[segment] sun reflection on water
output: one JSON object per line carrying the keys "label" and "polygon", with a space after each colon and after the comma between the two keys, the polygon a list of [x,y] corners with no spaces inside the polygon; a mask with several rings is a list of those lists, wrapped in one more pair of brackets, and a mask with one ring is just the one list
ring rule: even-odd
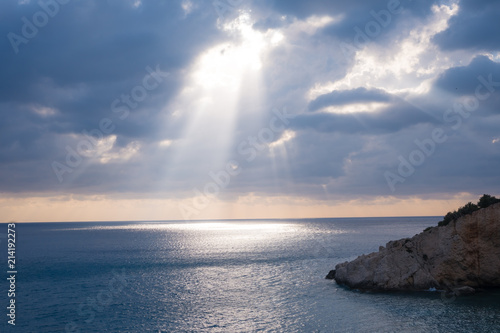
{"label": "sun reflection on water", "polygon": [[197,231],[251,231],[274,232],[295,232],[302,227],[300,225],[281,223],[263,223],[227,222],[182,222],[178,223],[174,222],[151,222],[149,223],[142,223],[128,224],[91,226],[87,227],[66,229],[64,230],[174,230]]}

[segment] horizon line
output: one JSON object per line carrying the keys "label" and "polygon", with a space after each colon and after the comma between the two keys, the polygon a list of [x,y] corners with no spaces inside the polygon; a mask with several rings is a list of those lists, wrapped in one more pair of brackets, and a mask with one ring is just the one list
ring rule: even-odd
{"label": "horizon line", "polygon": [[0,221],[0,224],[19,223],[85,223],[89,223],[108,222],[112,223],[125,222],[136,222],[140,223],[145,222],[151,222],[155,223],[160,222],[181,222],[186,223],[195,222],[230,221],[250,221],[273,220],[303,220],[312,219],[316,220],[325,219],[358,219],[381,218],[442,218],[442,215],[424,215],[406,216],[400,215],[402,216],[370,216],[358,217],[354,216],[350,217],[318,217],[296,218],[254,218],[244,219],[240,218],[232,219],[220,219],[216,218],[204,219],[199,219],[185,220],[181,219],[173,220],[168,219],[166,220],[93,220],[79,221],[75,220],[71,221]]}

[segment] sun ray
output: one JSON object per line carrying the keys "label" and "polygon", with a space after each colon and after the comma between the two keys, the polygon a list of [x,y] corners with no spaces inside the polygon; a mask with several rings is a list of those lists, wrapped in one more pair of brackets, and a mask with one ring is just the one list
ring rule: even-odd
{"label": "sun ray", "polygon": [[[264,98],[262,77],[263,53],[281,42],[284,37],[277,31],[261,32],[253,29],[253,22],[249,12],[241,12],[236,19],[220,27],[229,37],[230,41],[213,46],[201,53],[190,69],[186,84],[169,108],[175,110],[175,117],[188,120],[183,128],[181,137],[174,150],[175,152],[166,171],[170,178],[175,177],[176,172],[186,172],[185,166],[189,166],[194,182],[202,182],[209,172],[219,170],[227,164],[231,150],[234,146],[234,135],[236,122],[240,113],[244,111],[252,118],[262,117],[262,106]],[[248,107],[256,109],[248,111]],[[172,168],[183,166],[177,170]]]}

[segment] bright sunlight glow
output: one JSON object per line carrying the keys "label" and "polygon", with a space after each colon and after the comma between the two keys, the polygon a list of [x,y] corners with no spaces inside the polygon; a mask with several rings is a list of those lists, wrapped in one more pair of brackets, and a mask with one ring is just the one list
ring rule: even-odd
{"label": "bright sunlight glow", "polygon": [[204,53],[199,60],[196,71],[193,76],[194,80],[207,89],[215,87],[225,87],[234,91],[238,89],[242,78],[247,71],[252,70],[258,70],[262,69],[261,54],[269,45],[275,45],[281,42],[285,38],[279,31],[272,31],[266,34],[253,30],[251,18],[248,13],[242,13],[237,19],[224,25],[222,29],[230,35],[235,35],[240,37],[240,43],[230,42],[215,46]]}
{"label": "bright sunlight glow", "polygon": [[[237,18],[219,27],[222,31],[226,33],[229,41],[213,46],[201,53],[190,69],[189,78],[174,103],[169,109],[176,110],[175,117],[186,116],[187,121],[179,144],[171,161],[171,165],[191,165],[189,161],[203,159],[198,172],[205,175],[210,171],[202,168],[218,168],[226,165],[234,134],[234,125],[241,107],[241,100],[250,96],[253,103],[257,105],[262,101],[262,82],[263,54],[283,41],[284,37],[279,31],[271,29],[264,33],[253,29],[253,22],[249,12],[241,12]],[[188,156],[203,149],[203,155]],[[255,118],[259,116],[257,107],[252,113]]]}

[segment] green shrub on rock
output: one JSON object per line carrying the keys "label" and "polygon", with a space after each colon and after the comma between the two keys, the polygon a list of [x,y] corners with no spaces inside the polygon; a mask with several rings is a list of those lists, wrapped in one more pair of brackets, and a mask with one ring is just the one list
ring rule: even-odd
{"label": "green shrub on rock", "polygon": [[498,199],[493,196],[486,194],[484,194],[478,201],[477,205],[470,202],[465,205],[457,210],[452,212],[448,212],[444,217],[443,220],[438,223],[438,226],[446,226],[451,222],[463,216],[471,214],[476,211],[480,209],[488,207],[493,204],[500,202],[500,199]]}
{"label": "green shrub on rock", "polygon": [[486,194],[484,194],[480,199],[478,202],[478,206],[481,208],[485,208],[493,204],[498,203],[500,202],[500,199],[498,199],[493,196]]}

